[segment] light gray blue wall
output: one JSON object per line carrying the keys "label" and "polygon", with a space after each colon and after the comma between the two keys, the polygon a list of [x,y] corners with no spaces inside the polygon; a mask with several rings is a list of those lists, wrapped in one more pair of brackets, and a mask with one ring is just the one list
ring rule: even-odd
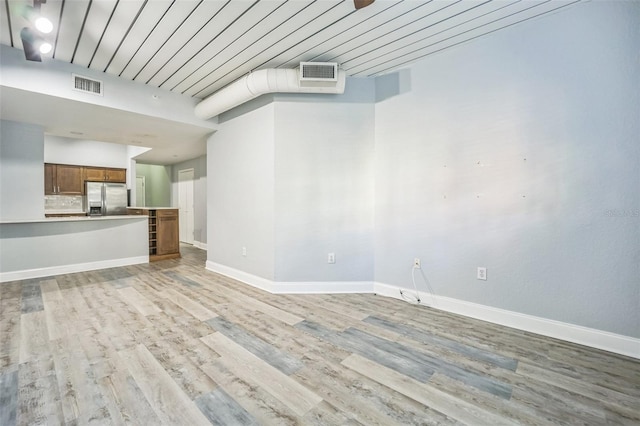
{"label": "light gray blue wall", "polygon": [[[374,281],[410,289],[413,258],[420,257],[430,288],[418,279],[419,289],[460,300],[633,337],[640,337],[640,171],[638,61],[640,2],[588,2],[438,53],[396,74],[378,78],[368,105],[340,106],[340,96],[323,97],[271,96],[266,102],[259,99],[222,116],[220,130],[208,143],[208,260],[274,281]],[[476,280],[476,267],[488,267],[488,281]],[[336,252],[335,270],[325,263],[328,251]],[[341,269],[342,252],[351,270]],[[241,256],[241,246],[247,246],[248,257]],[[367,250],[367,238],[375,250]],[[340,134],[347,143],[339,145]]]}
{"label": "light gray blue wall", "polygon": [[[227,114],[220,122],[220,128],[210,139],[208,146],[208,260],[229,267],[277,282],[314,282],[373,281],[373,214],[374,80],[360,79],[349,82],[347,93],[340,96],[306,95],[277,95],[269,97],[269,102],[259,99]],[[327,264],[327,253],[335,253],[336,264]],[[242,256],[242,247],[247,247],[247,256]]]}
{"label": "light gray blue wall", "polygon": [[[270,280],[274,280],[274,105],[270,104],[254,110],[221,124],[218,131],[209,138],[207,145],[207,261],[219,264]],[[246,256],[242,256],[242,247],[246,247]]]}
{"label": "light gray blue wall", "polygon": [[40,219],[44,217],[44,136],[43,129],[39,126],[3,120],[0,123],[0,220]]}
{"label": "light gray blue wall", "polygon": [[145,207],[172,207],[171,190],[171,166],[141,164],[139,162],[136,166],[136,177],[145,176]]}
{"label": "light gray blue wall", "polygon": [[[374,126],[374,79],[348,79],[346,93],[341,96],[301,96],[285,95],[276,97],[275,111],[275,280],[279,282],[373,281],[373,194]],[[328,264],[327,258],[329,253],[335,253],[335,264]]]}
{"label": "light gray blue wall", "polygon": [[[640,103],[638,48],[640,44],[640,2],[589,2],[426,58],[405,72],[378,80],[381,101],[376,105],[375,279],[380,282],[411,288],[411,266],[414,257],[419,257],[435,294],[634,337],[640,337]],[[476,281],[476,267],[488,267],[488,281]]]}
{"label": "light gray blue wall", "polygon": [[207,240],[207,158],[206,155],[191,160],[172,165],[172,199],[176,201],[176,206],[178,203],[178,175],[180,170],[194,168],[194,241],[201,243],[206,244]]}
{"label": "light gray blue wall", "polygon": [[0,282],[26,278],[38,277],[125,264],[143,263],[148,261],[148,224],[145,218],[139,216],[127,218],[121,217],[116,219],[54,220],[43,220],[39,222],[0,224]]}

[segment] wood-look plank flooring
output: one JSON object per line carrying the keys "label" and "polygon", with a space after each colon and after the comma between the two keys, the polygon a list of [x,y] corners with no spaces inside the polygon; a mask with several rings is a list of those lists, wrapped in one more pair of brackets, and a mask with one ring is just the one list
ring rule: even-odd
{"label": "wood-look plank flooring", "polygon": [[181,258],[146,264],[0,284],[0,426],[45,424],[54,425],[207,425],[478,425],[525,424],[640,425],[640,361],[629,358],[376,295],[273,295],[203,269],[207,253],[184,245]]}

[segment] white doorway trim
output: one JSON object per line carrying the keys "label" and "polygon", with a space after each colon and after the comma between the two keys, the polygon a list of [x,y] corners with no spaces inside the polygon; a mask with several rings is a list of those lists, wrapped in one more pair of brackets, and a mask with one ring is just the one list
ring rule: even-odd
{"label": "white doorway trim", "polygon": [[135,193],[135,207],[145,207],[146,199],[145,200],[146,192],[146,183],[145,176],[136,176]]}
{"label": "white doorway trim", "polygon": [[178,170],[178,205],[180,210],[179,219],[179,237],[180,241],[190,244],[194,244],[194,168]]}

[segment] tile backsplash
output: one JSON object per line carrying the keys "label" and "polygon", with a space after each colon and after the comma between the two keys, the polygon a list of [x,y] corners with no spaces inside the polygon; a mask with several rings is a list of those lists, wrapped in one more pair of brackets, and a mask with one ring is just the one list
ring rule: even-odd
{"label": "tile backsplash", "polygon": [[45,212],[81,212],[83,209],[83,196],[53,195],[45,195]]}

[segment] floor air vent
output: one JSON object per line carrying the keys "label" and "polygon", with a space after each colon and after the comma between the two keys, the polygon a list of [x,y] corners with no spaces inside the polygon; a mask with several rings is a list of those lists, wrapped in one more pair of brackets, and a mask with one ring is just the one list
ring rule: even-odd
{"label": "floor air vent", "polygon": [[300,62],[300,81],[314,81],[335,82],[338,78],[338,63],[316,62]]}
{"label": "floor air vent", "polygon": [[103,96],[103,85],[102,81],[97,80],[82,76],[74,74],[72,74],[73,82],[73,89],[79,91],[96,95]]}

